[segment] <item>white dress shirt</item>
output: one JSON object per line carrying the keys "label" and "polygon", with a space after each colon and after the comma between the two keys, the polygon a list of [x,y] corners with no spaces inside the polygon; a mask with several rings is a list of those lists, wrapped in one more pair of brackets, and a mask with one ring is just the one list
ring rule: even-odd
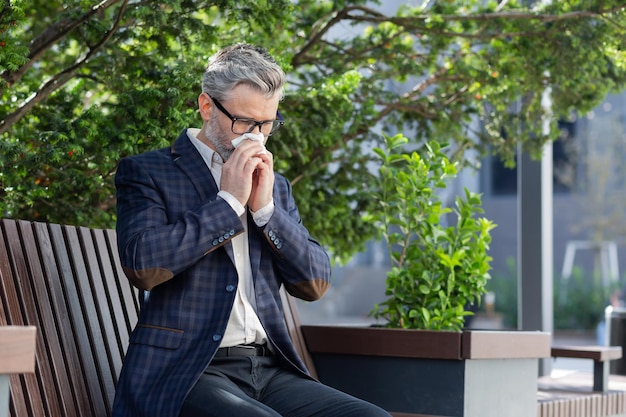
{"label": "white dress shirt", "polygon": [[[234,197],[228,192],[220,190],[218,196],[226,201],[241,218],[245,231],[231,239],[235,265],[239,279],[234,303],[220,347],[226,347],[254,343],[262,344],[267,342],[267,335],[256,313],[256,303],[249,252],[247,215],[245,207]],[[223,162],[221,156],[202,142],[196,137],[200,129],[188,129],[187,134],[193,144],[201,155],[211,172],[219,189]],[[255,223],[259,226],[265,225],[273,213],[274,205],[273,201],[267,206],[252,214]]]}

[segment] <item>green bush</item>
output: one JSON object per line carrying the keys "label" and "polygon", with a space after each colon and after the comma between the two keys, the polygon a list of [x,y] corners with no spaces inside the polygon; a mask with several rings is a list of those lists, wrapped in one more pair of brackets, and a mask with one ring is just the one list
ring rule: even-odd
{"label": "green bush", "polygon": [[[465,317],[472,313],[464,309],[467,305],[480,302],[481,296],[485,294],[491,266],[488,251],[491,240],[490,232],[496,224],[481,216],[483,212],[480,195],[465,189],[465,194],[457,196],[454,207],[444,207],[438,194],[457,173],[457,166],[450,162],[439,143],[434,141],[425,144],[419,152],[406,152],[403,147],[409,142],[405,136],[386,137],[387,150],[375,147],[374,151],[381,159],[380,174],[378,186],[381,191],[373,193],[373,198],[380,203],[380,208],[370,215],[380,225],[382,234],[388,244],[392,266],[386,277],[386,293],[387,299],[374,307],[372,314],[376,319],[385,319],[385,327],[439,330],[462,330]],[[442,218],[448,214],[457,221],[443,224]]]}
{"label": "green bush", "polygon": [[[608,304],[612,292],[619,288],[619,284],[615,283],[608,286],[603,285],[602,281],[598,276],[585,272],[580,267],[575,267],[570,278],[566,281],[556,274],[554,278],[553,304],[554,312],[554,330],[593,330],[601,319],[605,308]],[[507,271],[493,271],[491,280],[487,282],[487,290],[495,294],[495,311],[503,315],[504,327],[509,328],[517,328],[517,308],[518,304],[517,293],[517,270],[515,259],[511,258],[507,260]]]}
{"label": "green bush", "polygon": [[566,281],[562,279],[554,282],[554,329],[594,329],[603,316],[605,308],[609,303],[611,293],[618,288],[617,283],[605,286],[599,276],[592,274],[585,273],[582,269],[575,267],[572,272],[572,276]]}

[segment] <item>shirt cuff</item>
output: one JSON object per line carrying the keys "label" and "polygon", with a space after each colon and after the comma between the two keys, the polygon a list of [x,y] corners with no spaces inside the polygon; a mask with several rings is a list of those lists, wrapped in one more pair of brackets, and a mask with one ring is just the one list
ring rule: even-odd
{"label": "shirt cuff", "polygon": [[217,195],[227,202],[236,213],[240,218],[244,213],[245,211],[245,208],[233,195],[226,191],[219,191]]}
{"label": "shirt cuff", "polygon": [[274,208],[275,208],[273,199],[266,206],[262,208],[255,212],[251,212],[255,224],[259,227],[265,226],[269,221],[274,212]]}

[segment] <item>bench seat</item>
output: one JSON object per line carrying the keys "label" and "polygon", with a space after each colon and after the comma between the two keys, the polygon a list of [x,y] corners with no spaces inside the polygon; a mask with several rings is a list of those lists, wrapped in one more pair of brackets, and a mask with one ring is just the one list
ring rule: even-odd
{"label": "bench seat", "polygon": [[593,391],[606,393],[608,389],[609,361],[622,358],[622,347],[618,346],[554,346],[551,350],[551,356],[557,358],[590,359],[594,361],[593,376]]}

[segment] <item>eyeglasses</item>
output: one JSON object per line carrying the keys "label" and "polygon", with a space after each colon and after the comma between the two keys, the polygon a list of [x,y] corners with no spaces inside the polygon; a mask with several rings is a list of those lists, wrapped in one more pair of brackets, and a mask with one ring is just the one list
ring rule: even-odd
{"label": "eyeglasses", "polygon": [[261,132],[266,136],[270,136],[277,131],[280,127],[284,125],[284,120],[281,114],[277,111],[277,120],[256,121],[255,119],[234,117],[229,113],[217,99],[209,95],[212,100],[218,109],[232,121],[231,131],[236,134],[241,134],[250,133],[258,126]]}

